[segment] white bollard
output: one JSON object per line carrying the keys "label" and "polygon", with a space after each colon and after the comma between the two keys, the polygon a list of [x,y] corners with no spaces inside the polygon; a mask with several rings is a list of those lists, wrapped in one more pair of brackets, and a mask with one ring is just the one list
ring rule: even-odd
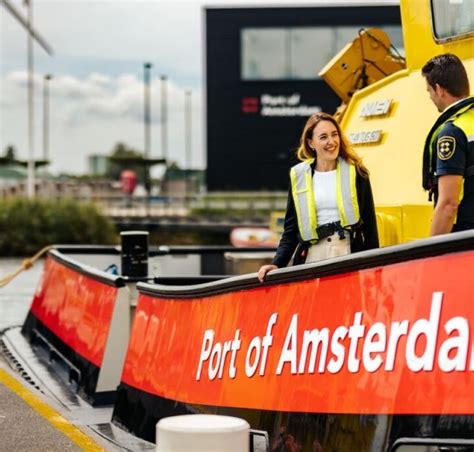
{"label": "white bollard", "polygon": [[188,452],[192,451],[201,452],[249,452],[249,432],[250,426],[245,420],[234,417],[218,415],[194,414],[188,415],[174,416],[161,419],[157,424],[156,429],[156,434],[157,452]]}

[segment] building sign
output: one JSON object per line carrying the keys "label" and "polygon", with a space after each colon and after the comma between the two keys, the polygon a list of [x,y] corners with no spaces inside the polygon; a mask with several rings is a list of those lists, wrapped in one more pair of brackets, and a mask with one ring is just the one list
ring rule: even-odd
{"label": "building sign", "polygon": [[[389,115],[392,104],[392,99],[382,99],[384,100],[370,101],[362,105],[359,115],[362,118],[371,118]],[[350,133],[348,137],[351,144],[355,146],[359,145],[374,144],[379,144],[384,134],[381,129],[376,129],[378,130],[365,131]]]}
{"label": "building sign", "polygon": [[392,103],[392,99],[386,99],[384,100],[375,101],[366,103],[362,106],[359,117],[369,118],[372,117],[384,116],[388,114],[390,110]]}
{"label": "building sign", "polygon": [[382,130],[378,129],[380,130],[366,131],[360,132],[350,133],[348,137],[351,144],[354,145],[377,144],[381,141],[383,134]]}
{"label": "building sign", "polygon": [[307,117],[322,110],[319,105],[309,105],[302,103],[301,96],[298,92],[290,95],[277,95],[263,94],[259,97],[246,97],[241,100],[242,112],[248,114],[259,114],[260,116],[271,117],[277,116],[282,117],[291,117],[300,116]]}

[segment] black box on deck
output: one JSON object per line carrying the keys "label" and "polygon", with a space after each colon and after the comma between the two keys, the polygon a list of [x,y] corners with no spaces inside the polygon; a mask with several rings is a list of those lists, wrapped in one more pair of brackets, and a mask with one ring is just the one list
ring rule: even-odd
{"label": "black box on deck", "polygon": [[120,233],[121,237],[121,273],[123,276],[138,277],[144,277],[148,276],[148,247],[149,233],[146,231],[126,231]]}

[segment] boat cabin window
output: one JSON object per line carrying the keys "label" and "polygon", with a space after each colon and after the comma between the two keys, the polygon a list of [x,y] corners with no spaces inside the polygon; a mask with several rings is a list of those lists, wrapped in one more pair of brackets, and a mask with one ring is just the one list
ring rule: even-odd
{"label": "boat cabin window", "polygon": [[433,31],[435,38],[438,42],[446,41],[474,34],[474,9],[472,0],[431,0],[431,8]]}

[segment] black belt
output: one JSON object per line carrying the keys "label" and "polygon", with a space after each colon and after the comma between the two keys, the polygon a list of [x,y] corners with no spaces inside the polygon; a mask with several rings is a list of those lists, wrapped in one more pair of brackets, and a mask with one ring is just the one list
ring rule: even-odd
{"label": "black belt", "polygon": [[318,239],[321,240],[330,236],[331,236],[337,232],[342,240],[343,237],[344,239],[344,230],[342,226],[341,225],[340,221],[336,222],[335,222],[322,225],[316,228],[317,236],[318,234]]}

